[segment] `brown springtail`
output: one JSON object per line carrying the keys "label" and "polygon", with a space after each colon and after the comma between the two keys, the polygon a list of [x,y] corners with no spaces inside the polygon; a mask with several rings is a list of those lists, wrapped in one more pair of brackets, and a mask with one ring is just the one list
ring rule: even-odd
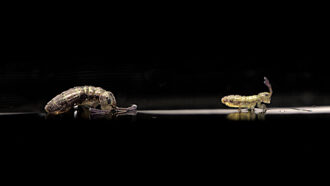
{"label": "brown springtail", "polygon": [[137,105],[133,105],[127,108],[123,108],[117,107],[115,98],[112,92],[104,90],[100,87],[88,86],[79,86],[67,90],[58,95],[48,102],[44,108],[47,113],[56,115],[64,113],[68,111],[75,106],[80,105],[86,106],[92,108],[96,108],[100,105],[101,110],[117,113],[121,113],[136,109]]}

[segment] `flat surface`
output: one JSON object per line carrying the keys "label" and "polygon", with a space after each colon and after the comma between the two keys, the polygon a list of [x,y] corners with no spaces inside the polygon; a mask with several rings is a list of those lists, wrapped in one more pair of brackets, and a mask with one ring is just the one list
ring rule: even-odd
{"label": "flat surface", "polygon": [[38,145],[47,146],[58,145],[62,147],[82,146],[89,145],[104,147],[118,147],[133,150],[140,153],[157,151],[161,152],[194,153],[199,152],[205,155],[220,156],[224,153],[235,152],[245,153],[250,151],[257,152],[286,153],[291,152],[305,153],[324,152],[330,143],[329,133],[330,129],[330,106],[317,107],[277,108],[269,108],[265,115],[257,108],[255,113],[250,113],[244,110],[239,114],[236,109],[202,109],[168,110],[139,110],[136,115],[131,115],[119,117],[113,120],[75,120],[69,117],[56,120],[46,120],[44,113],[31,112],[27,113],[1,113],[0,116],[2,137],[7,144],[20,145]]}
{"label": "flat surface", "polygon": [[[246,109],[244,109],[240,112],[236,109],[187,109],[165,110],[138,110],[136,114],[132,114],[121,116],[111,119],[88,119],[89,113],[85,111],[78,114],[78,118],[74,119],[73,116],[73,112],[68,112],[67,114],[56,116],[47,116],[46,113],[32,112],[4,112],[0,113],[0,120],[4,125],[13,126],[17,125],[32,126],[41,123],[45,124],[50,123],[55,123],[61,125],[65,123],[69,125],[77,123],[95,124],[100,123],[104,124],[130,127],[135,128],[147,128],[159,126],[177,127],[184,127],[188,122],[192,126],[201,128],[206,127],[213,126],[212,123],[217,123],[228,124],[228,126],[240,124],[244,125],[247,120],[249,125],[257,125],[261,121],[265,124],[273,123],[280,125],[287,122],[291,122],[287,127],[295,123],[310,122],[310,124],[317,122],[325,122],[330,121],[330,106],[315,106],[313,107],[268,108],[265,114],[261,109],[255,109],[255,112],[250,112]],[[236,123],[231,123],[232,121],[236,121]],[[200,123],[201,120],[204,123]]]}
{"label": "flat surface", "polygon": [[[193,115],[214,114],[225,114],[236,113],[238,109],[185,109],[183,110],[140,110],[139,113],[148,114],[153,114],[172,115]],[[278,108],[268,108],[266,114],[267,115],[272,115],[277,114],[275,115],[290,114],[330,114],[330,106],[322,106],[316,107],[306,107]],[[255,113],[260,113],[263,111],[260,109],[256,108]],[[246,109],[242,109],[243,113],[248,111]]]}
{"label": "flat surface", "polygon": [[[233,113],[237,113],[239,109],[175,109],[171,110],[139,110],[138,109],[137,114],[161,115],[223,115]],[[272,108],[268,108],[265,114],[266,115],[275,115],[298,114],[330,114],[330,106],[315,106],[311,107],[289,107],[291,108],[284,107]],[[2,112],[1,111],[0,116],[15,116],[19,117],[19,115],[38,115],[41,117],[43,117],[45,113],[33,112]],[[258,114],[263,112],[261,109],[256,108],[254,112],[254,113]],[[242,109],[242,113],[246,113],[249,111],[246,109]]]}

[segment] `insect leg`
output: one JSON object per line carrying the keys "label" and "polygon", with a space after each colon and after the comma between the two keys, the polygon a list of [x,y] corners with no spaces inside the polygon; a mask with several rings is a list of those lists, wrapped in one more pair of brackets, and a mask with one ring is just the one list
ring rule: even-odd
{"label": "insect leg", "polygon": [[260,108],[264,111],[262,112],[266,112],[267,108],[265,104],[263,104],[260,102],[257,103],[258,108]]}
{"label": "insect leg", "polygon": [[253,113],[255,109],[255,105],[252,105],[248,107],[248,111],[251,112],[252,111]]}

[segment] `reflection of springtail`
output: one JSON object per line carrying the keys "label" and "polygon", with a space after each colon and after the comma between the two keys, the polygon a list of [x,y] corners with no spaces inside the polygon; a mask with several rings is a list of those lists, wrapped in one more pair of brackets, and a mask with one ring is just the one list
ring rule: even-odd
{"label": "reflection of springtail", "polygon": [[243,120],[244,121],[251,121],[256,120],[256,118],[259,120],[264,120],[265,118],[265,112],[261,112],[256,114],[255,112],[234,112],[236,113],[231,113],[227,115],[227,119],[237,121]]}
{"label": "reflection of springtail", "polygon": [[78,86],[65,91],[55,97],[50,101],[49,101],[45,107],[46,112],[50,114],[56,115],[64,113],[68,111],[75,106],[80,105],[86,106],[92,108],[96,108],[100,106],[101,110],[110,112],[119,113],[127,112],[132,110],[136,110],[136,105],[132,105],[131,107],[127,108],[121,108],[116,106],[116,100],[113,94],[109,91],[107,91],[99,87],[89,86]]}
{"label": "reflection of springtail", "polygon": [[234,107],[239,109],[240,112],[241,108],[247,108],[250,110],[254,110],[255,106],[258,106],[258,108],[262,108],[265,112],[266,108],[267,107],[263,104],[261,103],[265,103],[269,104],[271,100],[272,93],[273,93],[271,85],[269,81],[265,76],[264,79],[264,84],[269,88],[269,92],[264,92],[260,93],[257,95],[248,96],[232,95],[226,96],[221,99],[221,102],[229,107]]}

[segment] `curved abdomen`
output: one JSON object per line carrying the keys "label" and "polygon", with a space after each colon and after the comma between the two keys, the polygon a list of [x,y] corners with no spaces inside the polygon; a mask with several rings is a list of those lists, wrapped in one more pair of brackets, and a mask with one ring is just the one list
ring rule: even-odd
{"label": "curved abdomen", "polygon": [[110,110],[116,107],[116,101],[114,95],[109,91],[104,90],[100,87],[88,86],[78,86],[80,87],[75,87],[67,90],[63,92],[55,97],[50,101],[49,101],[45,107],[46,112],[50,113],[59,114],[65,112],[69,110],[75,105],[86,105],[91,107],[95,107],[99,105],[101,105],[101,109],[104,110]]}

